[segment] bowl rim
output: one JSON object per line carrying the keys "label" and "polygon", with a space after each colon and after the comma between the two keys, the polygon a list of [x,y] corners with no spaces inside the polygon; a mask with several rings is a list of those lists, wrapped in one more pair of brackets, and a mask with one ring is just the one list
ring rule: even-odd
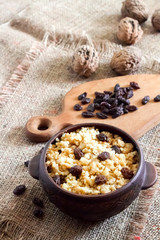
{"label": "bowl rim", "polygon": [[[122,194],[127,191],[128,188],[130,188],[138,177],[142,170],[144,161],[143,153],[139,145],[133,137],[123,130],[112,125],[107,124],[103,123],[99,123],[89,122],[90,123],[85,123],[75,124],[68,126],[65,128],[57,132],[46,144],[41,154],[40,161],[43,165],[43,169],[46,175],[52,184],[62,193],[71,197],[74,197],[82,199],[100,199],[108,197],[115,198],[116,196],[120,196]],[[134,145],[139,154],[139,165],[137,169],[136,173],[130,181],[126,184],[112,192],[100,194],[98,195],[86,195],[74,193],[64,189],[60,186],[55,183],[53,179],[49,176],[46,165],[45,166],[46,152],[49,146],[57,137],[70,130],[72,131],[73,128],[77,128],[75,131],[79,128],[84,127],[93,127],[95,126],[96,128],[101,127],[107,127],[112,129],[112,128],[116,131],[118,131],[117,135],[121,136],[121,134],[123,134],[128,138],[129,138]]]}

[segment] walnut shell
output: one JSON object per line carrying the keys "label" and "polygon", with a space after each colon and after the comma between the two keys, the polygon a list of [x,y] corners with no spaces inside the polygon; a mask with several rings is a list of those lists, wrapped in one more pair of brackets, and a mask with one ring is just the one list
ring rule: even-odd
{"label": "walnut shell", "polygon": [[126,17],[121,20],[118,26],[118,30],[117,35],[118,39],[127,44],[134,44],[140,40],[143,34],[143,30],[142,30],[140,25],[139,25],[138,21],[132,18]]}
{"label": "walnut shell", "polygon": [[72,66],[73,70],[81,76],[89,77],[93,72],[95,72],[99,64],[99,59],[97,51],[91,46],[87,45],[83,45],[76,49],[76,50],[73,57],[72,62]]}
{"label": "walnut shell", "polygon": [[111,61],[110,65],[113,70],[119,74],[122,75],[130,74],[135,72],[139,67],[140,66],[142,57],[141,54],[140,50],[134,47],[127,47],[123,50],[119,50],[121,51],[115,53],[112,58]]}
{"label": "walnut shell", "polygon": [[138,20],[139,23],[142,23],[148,19],[148,10],[145,4],[142,0],[125,0],[122,4],[121,12],[123,17],[130,17],[135,19]]}
{"label": "walnut shell", "polygon": [[156,9],[158,10],[155,10],[154,14],[152,16],[152,24],[155,29],[159,31],[160,31],[160,9]]}

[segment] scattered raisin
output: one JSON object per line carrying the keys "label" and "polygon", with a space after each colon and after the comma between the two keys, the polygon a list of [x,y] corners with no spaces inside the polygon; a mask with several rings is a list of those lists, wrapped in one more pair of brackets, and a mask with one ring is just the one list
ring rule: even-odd
{"label": "scattered raisin", "polygon": [[134,93],[133,95],[133,90],[129,90],[126,94],[126,98],[128,99],[133,97]]}
{"label": "scattered raisin", "polygon": [[148,103],[150,101],[150,97],[149,96],[145,96],[142,100],[142,104],[144,105]]}
{"label": "scattered raisin", "polygon": [[120,154],[121,151],[119,147],[115,145],[114,145],[110,148],[112,148],[112,150],[116,151],[114,152]]}
{"label": "scattered raisin", "polygon": [[42,200],[36,197],[34,197],[32,201],[34,204],[42,208],[44,207],[44,204]]}
{"label": "scattered raisin", "polygon": [[130,105],[130,103],[129,99],[126,99],[121,96],[118,97],[118,102],[121,103],[125,104],[126,105]]}
{"label": "scattered raisin", "polygon": [[101,106],[101,112],[105,114],[108,114],[109,113],[109,109],[104,106]]}
{"label": "scattered raisin", "polygon": [[69,171],[72,175],[77,177],[78,178],[79,178],[82,172],[82,166],[78,165],[76,165],[72,167],[69,169]]}
{"label": "scattered raisin", "polygon": [[110,154],[107,152],[102,152],[102,153],[98,155],[98,159],[102,161],[103,161],[110,158]]}
{"label": "scattered raisin", "polygon": [[90,103],[90,98],[83,98],[81,102],[83,105],[86,104]]}
{"label": "scattered raisin", "polygon": [[129,169],[125,167],[121,169],[121,172],[124,178],[126,179],[130,179],[134,176],[133,171],[132,171]]}
{"label": "scattered raisin", "polygon": [[112,91],[104,91],[105,94],[111,95],[112,93]]}
{"label": "scattered raisin", "polygon": [[87,108],[87,111],[90,112],[94,112],[95,111],[95,107],[94,102],[93,104],[89,104]]}
{"label": "scattered raisin", "polygon": [[78,111],[82,110],[82,106],[79,104],[75,104],[74,106],[74,110],[77,111]]}
{"label": "scattered raisin", "polygon": [[129,112],[126,108],[126,106],[124,106],[123,110],[124,114],[127,114]]}
{"label": "scattered raisin", "polygon": [[108,118],[107,114],[101,112],[97,112],[99,113],[96,113],[97,117],[101,119],[105,119]]}
{"label": "scattered raisin", "polygon": [[98,110],[99,110],[101,106],[100,105],[99,103],[94,103],[95,109]]}
{"label": "scattered raisin", "polygon": [[24,193],[26,189],[26,187],[23,183],[23,185],[18,185],[13,191],[14,194],[16,195],[20,195]]}
{"label": "scattered raisin", "polygon": [[97,185],[101,185],[105,183],[106,183],[107,179],[104,175],[97,175],[95,178],[95,184]]}
{"label": "scattered raisin", "polygon": [[78,100],[81,100],[87,96],[87,93],[85,92],[83,93],[82,94],[78,96]]}
{"label": "scattered raisin", "polygon": [[101,104],[99,103],[103,102],[103,99],[101,98],[97,98],[92,101],[95,103]]}
{"label": "scattered raisin", "polygon": [[98,140],[102,141],[103,142],[108,142],[108,138],[105,134],[101,133],[97,135]]}
{"label": "scattered raisin", "polygon": [[29,160],[24,162],[24,166],[27,167],[29,166],[29,162],[31,162]]}
{"label": "scattered raisin", "polygon": [[140,89],[139,85],[137,84],[139,83],[134,82],[130,82],[130,86],[134,89]]}
{"label": "scattered raisin", "polygon": [[132,112],[138,110],[138,108],[134,105],[127,105],[126,108],[129,112]]}
{"label": "scattered raisin", "polygon": [[75,148],[74,151],[75,159],[80,160],[81,158],[82,156],[83,158],[84,154],[80,148]]}
{"label": "scattered raisin", "polygon": [[33,211],[33,215],[38,218],[42,218],[44,216],[44,212],[40,209],[36,209]]}
{"label": "scattered raisin", "polygon": [[83,112],[82,115],[84,118],[90,118],[96,116],[91,112]]}
{"label": "scattered raisin", "polygon": [[114,92],[116,92],[120,89],[120,85],[118,84],[116,84],[114,88]]}
{"label": "scattered raisin", "polygon": [[95,92],[95,97],[98,98],[102,98],[103,99],[105,95],[105,93],[97,92]]}
{"label": "scattered raisin", "polygon": [[154,99],[155,102],[159,102],[160,100],[160,95],[157,95]]}
{"label": "scattered raisin", "polygon": [[103,107],[104,106],[108,109],[112,108],[111,107],[111,104],[110,104],[106,102],[101,102],[100,106]]}

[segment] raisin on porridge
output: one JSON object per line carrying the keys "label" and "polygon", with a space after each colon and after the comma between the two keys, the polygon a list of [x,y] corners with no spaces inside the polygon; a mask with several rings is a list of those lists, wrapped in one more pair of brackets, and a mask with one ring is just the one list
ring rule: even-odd
{"label": "raisin on porridge", "polygon": [[55,143],[50,145],[47,151],[46,158],[46,166],[48,170],[48,173],[55,183],[64,189],[77,194],[92,195],[105,194],[116,190],[129,182],[136,172],[138,167],[138,152],[134,148],[133,144],[127,143],[119,136],[106,131],[101,132],[93,127],[82,127],[74,132],[64,133],[60,139],[56,139]]}

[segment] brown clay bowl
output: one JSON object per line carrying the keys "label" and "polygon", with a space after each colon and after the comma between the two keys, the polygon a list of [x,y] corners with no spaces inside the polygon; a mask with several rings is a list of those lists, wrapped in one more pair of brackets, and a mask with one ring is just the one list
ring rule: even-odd
{"label": "brown clay bowl", "polygon": [[[122,130],[113,126],[105,124],[97,123],[83,123],[81,124],[73,125],[66,128],[60,131],[51,138],[45,146],[42,152],[40,153],[30,161],[29,168],[29,172],[32,177],[39,180],[41,185],[49,199],[53,203],[62,211],[74,217],[80,218],[86,220],[94,221],[101,220],[108,218],[117,214],[128,207],[134,200],[138,195],[141,190],[151,187],[155,183],[157,179],[157,174],[156,170],[152,164],[148,162],[144,161],[143,153],[138,144],[132,137]],[[127,184],[113,192],[99,195],[85,195],[75,194],[65,190],[58,186],[48,174],[47,169],[45,165],[46,156],[46,152],[50,144],[54,142],[57,137],[59,138],[65,132],[71,132],[76,130],[82,127],[91,127],[92,125],[100,130],[103,130],[120,135],[124,140],[133,144],[139,155],[139,166],[137,172],[131,180]]]}

